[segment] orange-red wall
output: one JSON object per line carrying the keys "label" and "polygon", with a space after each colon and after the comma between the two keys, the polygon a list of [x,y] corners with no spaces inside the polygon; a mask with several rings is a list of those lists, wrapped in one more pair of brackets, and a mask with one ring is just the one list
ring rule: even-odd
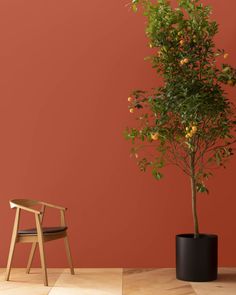
{"label": "orange-red wall", "polygon": [[[109,0],[91,1],[69,0],[0,0],[0,231],[0,265],[5,266],[13,220],[13,211],[9,209],[8,200],[16,196],[42,199],[69,207],[68,220],[71,245],[75,264],[79,267],[174,267],[174,234],[192,231],[192,223],[189,181],[179,171],[172,168],[168,169],[163,182],[156,182],[148,173],[143,175],[129,157],[130,144],[123,139],[122,132],[133,120],[127,109],[127,98],[132,88],[148,88],[159,84],[149,63],[142,60],[150,53],[144,34],[144,19],[140,14],[134,15],[126,5],[130,0]],[[211,194],[199,196],[200,224],[202,232],[218,233],[220,237],[219,260],[221,266],[236,266],[236,201],[235,184],[236,156],[226,170],[216,171],[215,176],[209,183]],[[220,32],[216,43],[230,52],[229,61],[236,66],[236,24],[235,20],[236,0],[210,0],[202,2],[213,4],[215,18],[220,24]],[[49,243],[46,247],[49,266],[66,266],[63,241]],[[16,249],[14,266],[25,266],[29,247],[20,245]],[[236,91],[229,89],[232,98],[236,100]],[[55,222],[54,216],[50,222]]]}

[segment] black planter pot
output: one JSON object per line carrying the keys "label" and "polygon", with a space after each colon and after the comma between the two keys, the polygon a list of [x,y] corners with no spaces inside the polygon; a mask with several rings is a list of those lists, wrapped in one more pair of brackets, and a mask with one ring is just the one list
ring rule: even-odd
{"label": "black planter pot", "polygon": [[218,255],[218,239],[217,235],[200,234],[198,238],[194,238],[194,234],[182,234],[176,236],[176,275],[177,279],[186,281],[199,282],[203,282],[212,281],[217,279]]}

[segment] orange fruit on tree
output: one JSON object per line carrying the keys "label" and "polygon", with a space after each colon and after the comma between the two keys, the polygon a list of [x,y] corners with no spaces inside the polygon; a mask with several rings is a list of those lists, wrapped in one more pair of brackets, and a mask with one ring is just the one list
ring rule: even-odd
{"label": "orange fruit on tree", "polygon": [[156,132],[157,133],[152,133],[151,136],[152,140],[155,140],[153,141],[158,140],[158,133]]}
{"label": "orange fruit on tree", "polygon": [[192,126],[192,130],[191,131],[195,133],[196,133],[197,129],[197,127],[196,126]]}
{"label": "orange fruit on tree", "polygon": [[188,57],[187,59],[186,57],[183,61],[185,62],[183,63],[188,63],[189,61]]}
{"label": "orange fruit on tree", "polygon": [[129,113],[134,113],[134,109],[132,108],[131,107],[129,111],[131,112]]}

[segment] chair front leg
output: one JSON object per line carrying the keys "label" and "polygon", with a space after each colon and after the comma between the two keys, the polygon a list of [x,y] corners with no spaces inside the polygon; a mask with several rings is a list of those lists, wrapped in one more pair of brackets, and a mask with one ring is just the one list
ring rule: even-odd
{"label": "chair front leg", "polygon": [[65,245],[67,258],[70,269],[71,274],[74,275],[75,273],[74,274],[74,270],[71,254],[69,242],[67,234],[65,238],[64,236],[64,241]]}
{"label": "chair front leg", "polygon": [[[71,274],[74,275],[75,273],[74,274],[74,269],[72,259],[70,247],[67,233],[66,236],[64,238],[65,247],[66,251],[67,258],[70,269]],[[61,220],[61,226],[66,226],[65,213],[65,211],[64,210],[60,210]]]}
{"label": "chair front leg", "polygon": [[7,265],[6,276],[5,278],[7,282],[8,281],[10,276],[11,266],[14,253],[15,247],[17,236],[18,229],[19,225],[20,212],[20,208],[17,208],[16,211],[15,219],[13,229],[11,241],[9,253]]}
{"label": "chair front leg", "polygon": [[44,285],[47,286],[48,286],[48,281],[46,265],[45,259],[44,248],[43,232],[42,231],[40,219],[38,215],[36,213],[35,215],[37,231],[38,240],[40,256],[41,264],[43,275]]}

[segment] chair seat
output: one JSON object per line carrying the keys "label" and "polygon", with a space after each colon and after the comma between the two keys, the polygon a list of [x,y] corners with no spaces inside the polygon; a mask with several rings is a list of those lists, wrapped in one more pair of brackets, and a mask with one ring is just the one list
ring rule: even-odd
{"label": "chair seat", "polygon": [[[63,226],[65,227],[42,227],[42,230],[43,234],[51,234],[63,232],[67,230],[67,226]],[[36,228],[32,228],[30,229],[18,230],[18,234],[23,235],[37,235],[37,230]]]}

